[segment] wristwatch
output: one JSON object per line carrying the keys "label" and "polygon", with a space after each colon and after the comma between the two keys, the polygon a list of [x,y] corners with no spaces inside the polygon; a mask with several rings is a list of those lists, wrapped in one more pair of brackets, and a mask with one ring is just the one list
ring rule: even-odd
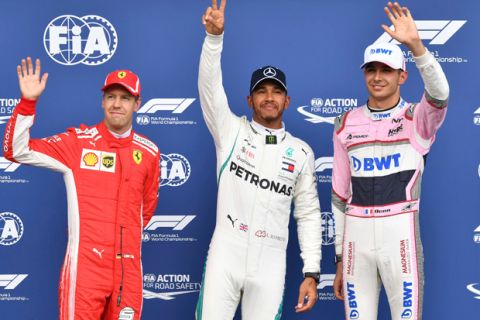
{"label": "wristwatch", "polygon": [[335,265],[339,263],[339,262],[343,262],[343,256],[341,255],[335,255],[334,260]]}
{"label": "wristwatch", "polygon": [[307,272],[305,273],[304,274],[304,278],[305,278],[309,277],[314,279],[317,284],[319,284],[320,280],[320,273],[318,272]]}

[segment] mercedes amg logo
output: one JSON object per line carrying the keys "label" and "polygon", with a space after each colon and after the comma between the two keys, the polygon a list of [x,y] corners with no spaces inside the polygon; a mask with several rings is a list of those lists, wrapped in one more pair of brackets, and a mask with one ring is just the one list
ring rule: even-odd
{"label": "mercedes amg logo", "polygon": [[265,69],[263,73],[264,73],[264,75],[268,77],[272,77],[276,76],[276,70],[271,67],[269,67]]}

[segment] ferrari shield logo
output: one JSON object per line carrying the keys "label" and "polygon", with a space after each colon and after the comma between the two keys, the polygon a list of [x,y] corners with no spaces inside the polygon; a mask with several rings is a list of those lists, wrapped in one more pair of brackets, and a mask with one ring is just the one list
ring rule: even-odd
{"label": "ferrari shield logo", "polygon": [[138,166],[142,161],[142,152],[138,150],[134,150],[133,153],[133,159]]}

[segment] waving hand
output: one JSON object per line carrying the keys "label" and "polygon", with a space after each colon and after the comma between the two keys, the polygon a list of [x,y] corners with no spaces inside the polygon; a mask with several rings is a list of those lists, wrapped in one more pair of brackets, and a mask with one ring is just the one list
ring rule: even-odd
{"label": "waving hand", "polygon": [[426,52],[421,40],[414,20],[408,8],[406,7],[401,7],[398,2],[393,3],[389,2],[388,3],[384,10],[394,27],[393,31],[385,25],[381,26],[392,38],[405,45],[410,49],[415,56],[419,56]]}
{"label": "waving hand", "polygon": [[33,67],[32,61],[29,56],[26,60],[22,58],[21,65],[17,65],[17,72],[19,81],[19,85],[22,96],[24,98],[32,100],[37,100],[38,98],[43,92],[45,88],[48,76],[48,73],[44,73],[42,77],[40,77],[41,71],[40,59],[37,59],[35,65],[35,70]]}

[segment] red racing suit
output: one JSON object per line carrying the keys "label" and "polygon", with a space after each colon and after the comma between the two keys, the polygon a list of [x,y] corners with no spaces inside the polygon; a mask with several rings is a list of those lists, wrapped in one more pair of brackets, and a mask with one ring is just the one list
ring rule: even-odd
{"label": "red racing suit", "polygon": [[423,284],[423,253],[418,222],[421,183],[426,157],[435,139],[435,134],[445,119],[449,90],[447,80],[440,66],[429,52],[414,59],[425,84],[425,92],[419,104],[407,103],[402,98],[394,108],[381,112],[374,112],[365,105],[344,114],[336,119],[333,140],[334,144],[332,208],[335,217],[336,255],[343,255],[343,288],[345,296],[346,319],[370,320],[377,319],[377,311],[380,288],[383,282],[388,298],[393,320],[419,320],[422,316]]}
{"label": "red racing suit", "polygon": [[30,139],[29,129],[34,123],[36,101],[22,99],[15,109],[5,131],[4,148],[5,158],[15,162],[48,168],[63,173],[67,193],[68,207],[68,242],[59,287],[60,319],[139,319],[142,311],[142,279],[141,246],[143,229],[153,214],[157,205],[159,181],[159,150],[154,143],[132,131],[127,138],[114,138],[103,122],[91,127],[69,128],[66,132],[43,139]]}

